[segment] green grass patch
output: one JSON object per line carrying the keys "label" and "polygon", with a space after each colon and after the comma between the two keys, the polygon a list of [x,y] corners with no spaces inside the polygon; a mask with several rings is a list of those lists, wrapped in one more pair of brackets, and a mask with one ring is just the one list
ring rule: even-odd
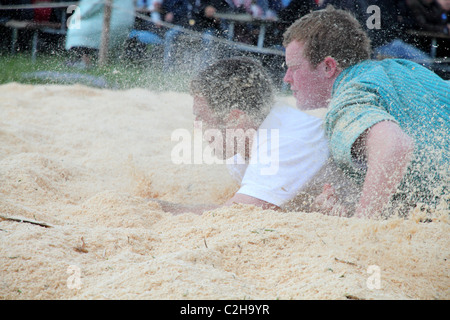
{"label": "green grass patch", "polygon": [[[190,75],[181,73],[165,74],[162,71],[161,64],[157,61],[149,59],[133,60],[120,58],[110,58],[108,65],[101,67],[94,65],[88,69],[82,69],[68,65],[70,60],[68,55],[63,53],[57,54],[42,53],[37,55],[36,59],[33,63],[30,52],[22,52],[14,55],[8,54],[0,55],[0,84],[11,82],[15,82],[31,84],[70,84],[74,82],[89,85],[94,85],[85,79],[88,77],[101,79],[108,84],[107,88],[116,89],[127,89],[137,87],[160,91],[168,90],[177,91],[187,91]],[[33,73],[39,73],[39,77],[29,77]],[[74,75],[74,77],[67,77],[68,74]],[[49,76],[42,77],[44,73]]]}

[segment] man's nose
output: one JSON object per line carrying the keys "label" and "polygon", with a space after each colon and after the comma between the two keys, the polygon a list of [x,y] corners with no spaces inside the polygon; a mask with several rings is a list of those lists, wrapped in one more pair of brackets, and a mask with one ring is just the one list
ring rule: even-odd
{"label": "man's nose", "polygon": [[283,77],[283,81],[289,84],[291,84],[292,78],[290,70],[288,69],[285,74],[284,79]]}

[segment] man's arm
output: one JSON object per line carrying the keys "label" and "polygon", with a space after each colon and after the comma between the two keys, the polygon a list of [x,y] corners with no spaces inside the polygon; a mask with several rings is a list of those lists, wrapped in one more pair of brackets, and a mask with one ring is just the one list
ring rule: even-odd
{"label": "man's arm", "polygon": [[216,209],[220,207],[220,205],[210,204],[183,204],[166,201],[157,199],[149,199],[156,202],[160,205],[162,210],[173,214],[178,214],[187,213],[189,212],[197,214],[201,214],[206,211]]}
{"label": "man's arm", "polygon": [[359,151],[363,153],[367,162],[367,171],[359,203],[356,209],[355,216],[360,217],[373,217],[380,213],[395,192],[397,187],[402,180],[405,174],[412,157],[414,149],[414,142],[396,123],[389,121],[383,121],[374,125],[359,137],[356,143],[362,146]]}
{"label": "man's arm", "polygon": [[236,203],[246,204],[253,205],[260,207],[265,210],[267,209],[276,210],[280,209],[279,207],[273,204],[260,199],[250,196],[243,194],[237,193],[223,205],[228,206],[230,206]]}
{"label": "man's arm", "polygon": [[219,205],[211,204],[198,204],[190,205],[174,203],[157,199],[150,199],[159,203],[163,211],[172,213],[177,214],[185,213],[189,212],[197,214],[201,214],[206,211],[213,210],[225,206],[230,206],[234,204],[246,204],[253,205],[266,209],[278,210],[279,207],[265,201],[243,194],[236,193],[233,197],[226,202],[223,206]]}

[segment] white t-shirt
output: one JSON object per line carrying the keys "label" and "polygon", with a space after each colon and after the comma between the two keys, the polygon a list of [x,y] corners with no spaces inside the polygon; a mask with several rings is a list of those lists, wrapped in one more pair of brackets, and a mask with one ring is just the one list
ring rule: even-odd
{"label": "white t-shirt", "polygon": [[240,188],[237,193],[248,195],[281,207],[286,206],[289,202],[296,203],[295,208],[307,207],[315,196],[321,193],[324,182],[334,184],[344,177],[330,160],[327,140],[322,125],[322,119],[283,104],[276,104],[257,131],[252,146],[251,154],[249,163],[245,163],[239,154],[232,158],[227,160],[228,171],[240,184]]}

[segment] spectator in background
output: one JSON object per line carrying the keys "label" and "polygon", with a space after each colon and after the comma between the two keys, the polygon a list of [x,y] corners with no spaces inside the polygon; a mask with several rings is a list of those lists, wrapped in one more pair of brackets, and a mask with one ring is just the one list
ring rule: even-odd
{"label": "spectator in background", "polygon": [[[34,21],[39,22],[48,22],[50,19],[52,12],[52,8],[35,8],[34,11]],[[48,3],[52,2],[49,0],[32,0],[32,4]]]}
{"label": "spectator in background", "polygon": [[126,56],[132,59],[139,56],[143,53],[147,51],[147,45],[159,45],[163,44],[164,31],[165,31],[161,24],[161,4],[162,0],[137,0],[135,4],[135,9],[137,14],[133,28],[129,35],[129,42],[126,49]]}
{"label": "spectator in background", "polygon": [[[0,13],[2,20],[33,20],[34,14],[34,10],[32,9],[22,9],[18,10],[0,10]],[[2,0],[0,3],[2,5],[23,5],[32,4],[31,0]]]}
{"label": "spectator in background", "polygon": [[[227,2],[229,5],[229,6],[234,13],[252,14],[252,7],[253,1],[251,0],[227,0]],[[255,10],[255,15],[259,14],[256,11]]]}
{"label": "spectator in background", "polygon": [[273,30],[267,34],[266,39],[266,43],[279,47],[282,47],[281,42],[283,33],[294,21],[315,9],[317,9],[317,3],[313,0],[282,0],[280,9],[277,14],[278,22],[274,26]]}
{"label": "spectator in background", "polygon": [[135,7],[138,12],[142,12],[148,14],[151,19],[152,23],[148,23],[146,26],[144,22],[144,24],[143,28],[145,29],[149,28],[150,30],[155,24],[158,25],[161,21],[161,8],[162,0],[137,0]]}
{"label": "spectator in background", "polygon": [[187,26],[188,18],[188,10],[189,2],[186,0],[161,0],[161,13],[165,22],[182,26]]}
{"label": "spectator in background", "polygon": [[173,55],[174,57],[174,43],[176,39],[181,33],[184,28],[188,27],[188,12],[189,4],[188,0],[162,0],[161,7],[161,15],[163,21],[175,25],[167,31],[164,36],[164,51],[163,70],[165,73],[169,72],[172,67],[174,62]]}
{"label": "spectator in background", "polygon": [[[69,65],[84,68],[89,67],[98,54],[101,43],[101,36],[103,27],[104,11],[104,3],[95,1],[85,0],[81,0],[76,10],[73,14],[73,18],[79,18],[79,24],[74,24],[68,30],[66,40],[66,49],[73,53],[76,60]],[[127,39],[130,31],[134,24],[135,19],[134,14],[134,0],[112,0],[113,7],[111,14],[109,48],[111,49],[115,48],[120,50]]]}
{"label": "spectator in background", "polygon": [[[43,8],[25,9],[20,9],[0,10],[0,23],[3,24],[10,20],[27,21],[33,21],[39,23],[61,22],[61,10],[57,8],[49,8],[41,7]],[[33,5],[41,3],[60,2],[56,0],[3,0],[0,1],[0,5],[10,6]],[[29,30],[25,29],[19,31],[21,35],[17,37],[17,43],[15,43],[15,49],[22,48],[29,48],[31,42],[30,39],[34,30]],[[8,47],[11,34],[11,29],[9,28],[0,26],[0,45],[2,49]],[[40,40],[48,35],[48,33],[44,33],[44,37],[40,36]]]}
{"label": "spectator in background", "polygon": [[450,10],[450,0],[437,0],[437,1],[441,6],[444,11],[448,13]]}
{"label": "spectator in background", "polygon": [[189,24],[194,30],[202,32],[207,32],[216,36],[222,36],[226,31],[225,26],[222,21],[214,16],[218,12],[224,12],[229,10],[229,6],[226,0],[214,0],[210,1],[200,0],[190,0],[191,7]]}
{"label": "spectator in background", "polygon": [[446,0],[406,0],[406,3],[409,9],[414,22],[413,27],[418,30],[435,32],[447,34],[449,33],[449,29],[450,23],[448,19],[448,16],[450,12],[450,1]]}
{"label": "spectator in background", "polygon": [[225,21],[223,21],[215,16],[217,12],[225,12],[230,9],[229,4],[224,0],[214,0],[210,1],[200,0],[190,0],[191,9],[190,7],[189,25],[196,31],[203,33],[202,40],[202,53],[201,62],[198,68],[203,69],[219,55],[219,51],[217,50],[217,44],[213,39],[213,37],[224,37],[228,34],[228,29]]}
{"label": "spectator in background", "polygon": [[[322,9],[329,5],[333,5],[335,8],[350,11],[363,27],[369,36],[373,47],[375,48],[388,43],[395,39],[398,39],[404,30],[403,25],[399,20],[399,16],[404,14],[402,6],[403,1],[399,0],[359,0],[355,1],[343,0],[325,0],[320,7]],[[372,14],[372,12],[367,12],[368,7],[372,5],[377,6],[380,10],[380,19],[381,25],[379,28],[367,25],[368,20]]]}
{"label": "spectator in background", "polygon": [[448,35],[450,32],[450,0],[437,0],[437,1],[442,8],[444,12],[442,14],[442,23],[447,25],[444,27],[444,33]]}
{"label": "spectator in background", "polygon": [[278,18],[283,29],[283,31],[294,22],[294,21],[310,12],[311,11],[317,9],[317,4],[315,0],[295,0],[287,1],[283,0],[283,8],[279,11]]}
{"label": "spectator in background", "polygon": [[[226,0],[229,6],[229,12],[237,14],[247,14],[257,18],[261,18],[264,16],[264,12],[262,8],[258,3],[258,1],[246,0]],[[251,25],[247,23],[235,23],[234,28],[234,41],[241,42],[249,44],[254,44],[256,41],[258,29]],[[267,0],[260,0],[265,1]]]}
{"label": "spectator in background", "polygon": [[280,0],[258,0],[257,3],[261,8],[263,12],[263,18],[266,19],[273,19],[277,18],[278,14],[283,7],[283,2]]}
{"label": "spectator in background", "polygon": [[[322,9],[331,4],[336,8],[350,11],[355,17],[368,35],[370,39],[373,52],[373,58],[401,58],[411,60],[419,63],[428,67],[431,65],[431,59],[426,53],[414,46],[408,43],[405,34],[406,29],[410,28],[408,21],[403,18],[407,16],[407,9],[404,1],[400,0],[325,0],[320,7]],[[372,5],[379,7],[380,21],[380,25],[378,28],[367,21],[372,22],[371,17],[376,12],[367,9]]]}

